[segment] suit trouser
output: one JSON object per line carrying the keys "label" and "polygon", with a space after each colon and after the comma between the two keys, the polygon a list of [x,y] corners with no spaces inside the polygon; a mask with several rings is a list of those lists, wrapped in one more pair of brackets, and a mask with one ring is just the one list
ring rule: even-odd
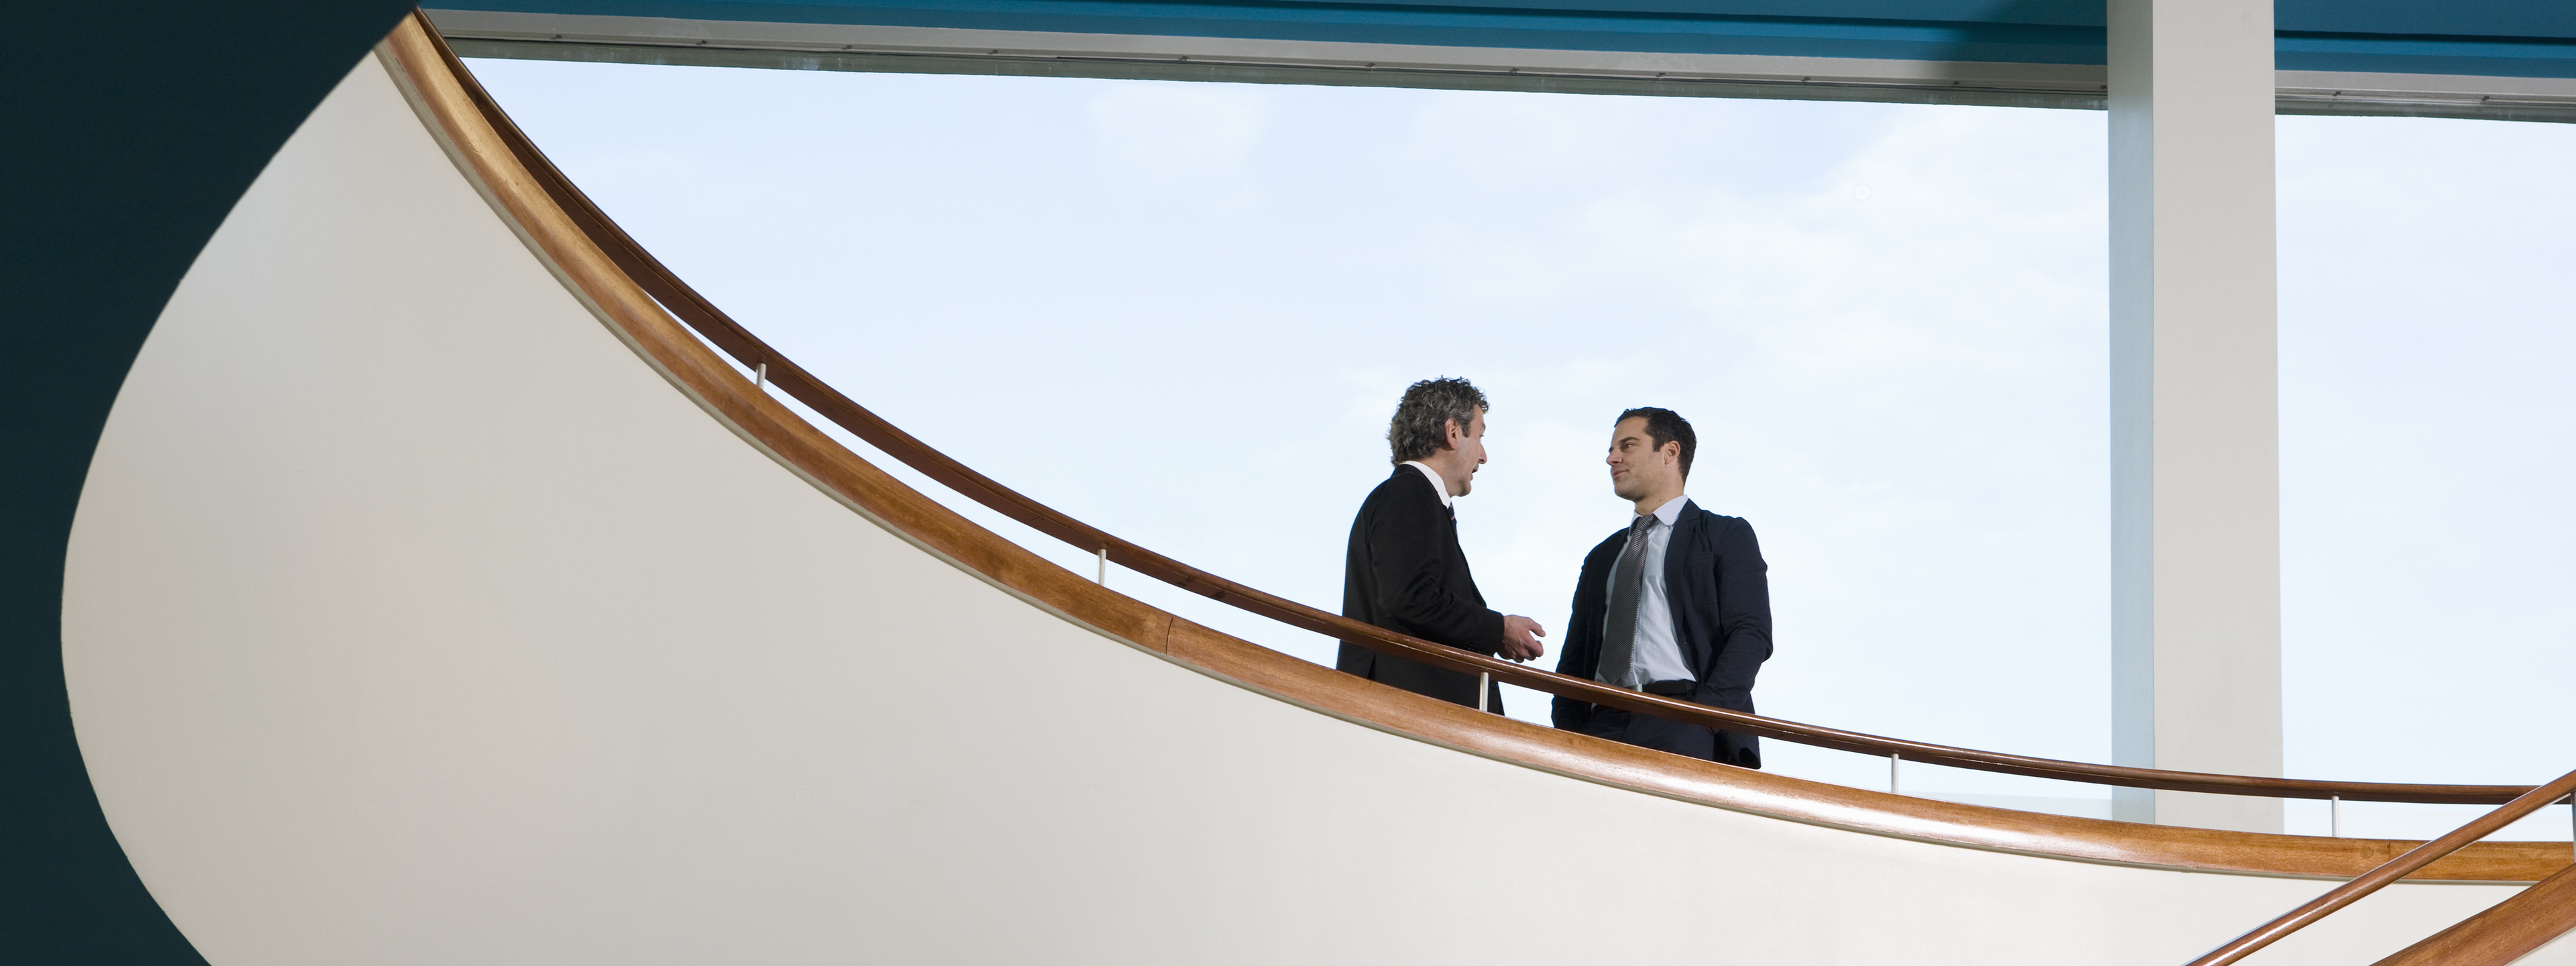
{"label": "suit trouser", "polygon": [[1687,724],[1613,708],[1596,706],[1582,729],[1584,733],[1633,745],[1708,760],[1715,760],[1715,731],[1705,726]]}

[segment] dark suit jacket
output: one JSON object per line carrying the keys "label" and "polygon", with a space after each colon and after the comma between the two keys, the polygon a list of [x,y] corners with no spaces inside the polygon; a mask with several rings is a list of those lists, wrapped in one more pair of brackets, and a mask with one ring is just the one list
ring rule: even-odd
{"label": "dark suit jacket", "polygon": [[[1686,697],[1697,703],[1750,713],[1756,709],[1750,696],[1760,665],[1772,652],[1766,568],[1753,530],[1744,519],[1710,513],[1687,502],[1674,523],[1664,568],[1671,619],[1687,663],[1697,675],[1698,689]],[[1625,526],[1591,551],[1581,569],[1558,672],[1591,680],[1597,673],[1608,602],[1609,576],[1629,536]],[[1718,730],[1716,746],[1719,761],[1751,768],[1761,767],[1756,737]],[[1551,712],[1559,729],[1582,730],[1597,705],[1557,696]]]}
{"label": "dark suit jacket", "polygon": [[[1401,465],[1363,501],[1348,538],[1343,615],[1368,624],[1438,643],[1487,654],[1500,650],[1504,615],[1485,606],[1459,545],[1454,517],[1429,479],[1414,466]],[[1382,654],[1346,641],[1340,645],[1337,669],[1416,693],[1474,707],[1477,676]],[[1489,691],[1487,709],[1501,713],[1499,684]]]}

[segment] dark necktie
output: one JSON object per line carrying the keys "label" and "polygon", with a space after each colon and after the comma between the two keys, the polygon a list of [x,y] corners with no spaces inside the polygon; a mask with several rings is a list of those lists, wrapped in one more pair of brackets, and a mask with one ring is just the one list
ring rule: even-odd
{"label": "dark necktie", "polygon": [[1644,582],[1644,563],[1649,531],[1656,518],[1650,514],[1639,516],[1632,525],[1628,539],[1612,574],[1606,631],[1597,678],[1605,682],[1625,688],[1633,666],[1633,653]]}

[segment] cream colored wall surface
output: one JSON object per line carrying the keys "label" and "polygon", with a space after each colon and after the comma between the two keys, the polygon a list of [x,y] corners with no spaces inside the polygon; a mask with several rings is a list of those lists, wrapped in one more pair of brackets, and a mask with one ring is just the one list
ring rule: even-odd
{"label": "cream colored wall surface", "polygon": [[[65,661],[79,738],[110,821],[156,898],[216,966],[323,964],[1648,962],[2174,964],[2315,894],[2325,882],[2106,866],[1965,849],[1820,828],[1639,794],[1462,753],[1316,713],[1215,679],[1067,623],[928,555],[829,498],[710,418],[587,312],[474,193],[373,61],[355,71],[284,149],[202,254],[137,361],[100,444],[73,536],[65,598]],[[2364,963],[2508,895],[2513,886],[2401,885],[2253,962]]]}

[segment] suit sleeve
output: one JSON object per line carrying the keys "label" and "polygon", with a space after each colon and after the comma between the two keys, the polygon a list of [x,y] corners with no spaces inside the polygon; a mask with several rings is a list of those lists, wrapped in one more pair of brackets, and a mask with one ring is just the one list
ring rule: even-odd
{"label": "suit sleeve", "polygon": [[[1623,544],[1624,530],[1597,546],[1586,558],[1580,570],[1568,621],[1563,630],[1558,673],[1589,680],[1597,674],[1602,631],[1602,619],[1607,607],[1606,596],[1607,572]],[[1556,729],[1581,730],[1588,724],[1595,706],[1589,702],[1557,695],[1552,701],[1551,720]]]}
{"label": "suit sleeve", "polygon": [[1448,539],[1441,527],[1445,513],[1425,487],[1419,500],[1403,498],[1373,516],[1369,538],[1378,601],[1385,602],[1395,630],[1438,643],[1486,654],[1499,652],[1504,623],[1504,615],[1463,598],[1446,585]]}
{"label": "suit sleeve", "polygon": [[1748,522],[1727,517],[1714,535],[1718,560],[1718,650],[1709,684],[1717,691],[1720,706],[1748,712],[1753,710],[1750,695],[1760,666],[1772,653],[1772,625],[1767,586],[1767,565],[1761,555],[1757,538]]}

